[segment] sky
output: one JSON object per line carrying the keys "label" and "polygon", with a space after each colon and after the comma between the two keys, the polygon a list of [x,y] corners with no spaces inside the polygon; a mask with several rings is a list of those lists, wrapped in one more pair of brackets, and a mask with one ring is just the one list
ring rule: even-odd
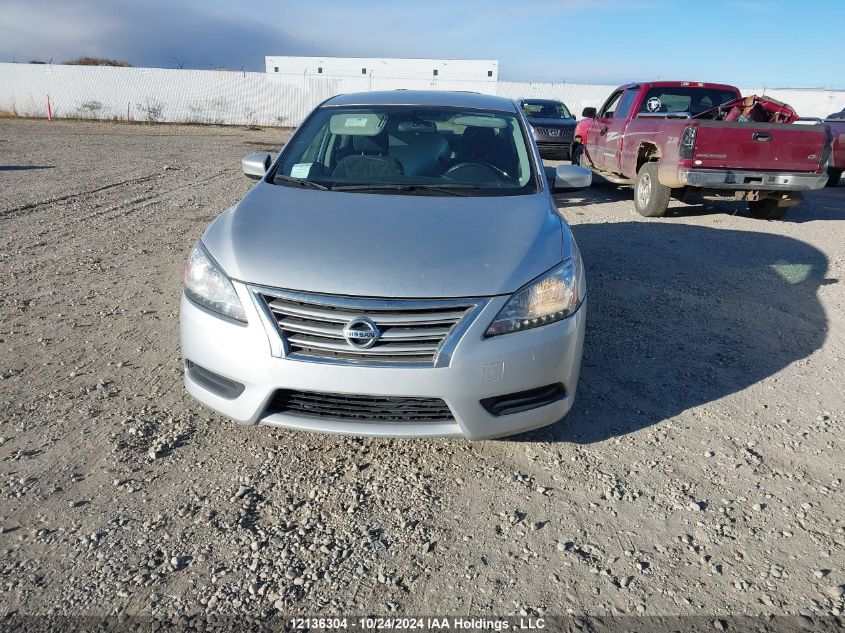
{"label": "sky", "polygon": [[264,55],[465,58],[498,59],[501,79],[593,80],[613,83],[661,78],[721,82],[756,86],[845,88],[845,0],[669,0],[372,0],[253,1],[195,0],[0,0],[0,61],[63,61],[85,55],[124,59],[136,66],[264,70]]}

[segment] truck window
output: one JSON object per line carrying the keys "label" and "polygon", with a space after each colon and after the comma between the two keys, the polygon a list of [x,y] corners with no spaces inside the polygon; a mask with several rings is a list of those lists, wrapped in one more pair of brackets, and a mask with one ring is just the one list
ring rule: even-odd
{"label": "truck window", "polygon": [[639,95],[639,87],[635,88],[631,88],[624,93],[618,104],[614,113],[614,118],[627,118],[631,111],[634,103]]}
{"label": "truck window", "polygon": [[738,95],[734,91],[702,87],[686,86],[688,87],[652,87],[646,94],[639,109],[639,113],[673,113],[688,112],[693,115],[699,114],[735,99]]}
{"label": "truck window", "polygon": [[605,103],[599,113],[598,118],[614,118],[614,113],[615,107],[619,99],[622,94],[622,90],[613,94]]}

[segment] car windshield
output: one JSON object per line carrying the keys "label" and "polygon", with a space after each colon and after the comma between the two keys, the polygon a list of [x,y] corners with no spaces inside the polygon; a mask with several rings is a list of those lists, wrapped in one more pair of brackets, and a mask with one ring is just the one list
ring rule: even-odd
{"label": "car windshield", "polygon": [[384,193],[405,193],[411,195],[512,195],[537,192],[538,180],[524,132],[518,118],[513,113],[420,106],[328,107],[318,109],[288,143],[272,179],[276,184],[346,191]]}
{"label": "car windshield", "polygon": [[548,101],[524,101],[522,107],[523,111],[528,119],[570,119],[574,118],[567,108],[562,102]]}

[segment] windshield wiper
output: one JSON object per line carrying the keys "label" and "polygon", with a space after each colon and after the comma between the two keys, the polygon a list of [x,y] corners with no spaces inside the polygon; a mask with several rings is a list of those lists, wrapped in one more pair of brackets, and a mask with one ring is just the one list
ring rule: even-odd
{"label": "windshield wiper", "polygon": [[375,184],[371,185],[364,184],[344,185],[332,187],[333,191],[384,191],[401,193],[422,190],[443,193],[449,195],[466,197],[472,195],[462,190],[469,189],[480,189],[481,187],[470,185],[440,185],[418,184]]}
{"label": "windshield wiper", "polygon": [[281,174],[276,174],[273,179],[275,181],[280,181],[305,187],[322,190],[329,190],[330,187],[314,181],[294,177]]}

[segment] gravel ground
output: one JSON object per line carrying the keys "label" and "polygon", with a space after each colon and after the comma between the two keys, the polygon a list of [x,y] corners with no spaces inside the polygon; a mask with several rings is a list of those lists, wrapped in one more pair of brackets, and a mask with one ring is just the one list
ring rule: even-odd
{"label": "gravel ground", "polygon": [[650,221],[635,215],[631,190],[606,185],[557,197],[585,258],[591,294],[585,355],[576,407],[563,422],[518,438],[474,443],[451,440],[398,441],[331,437],[235,425],[192,402],[182,390],[177,321],[182,267],[189,248],[217,213],[239,199],[251,185],[239,172],[239,158],[248,151],[275,150],[287,136],[284,130],[2,120],[0,131],[0,610],[28,614],[231,614],[388,613],[732,615],[769,614],[839,615],[845,607],[845,506],[842,502],[845,332],[845,186],[813,193],[781,223],[752,220],[739,204],[673,205],[671,217]]}

